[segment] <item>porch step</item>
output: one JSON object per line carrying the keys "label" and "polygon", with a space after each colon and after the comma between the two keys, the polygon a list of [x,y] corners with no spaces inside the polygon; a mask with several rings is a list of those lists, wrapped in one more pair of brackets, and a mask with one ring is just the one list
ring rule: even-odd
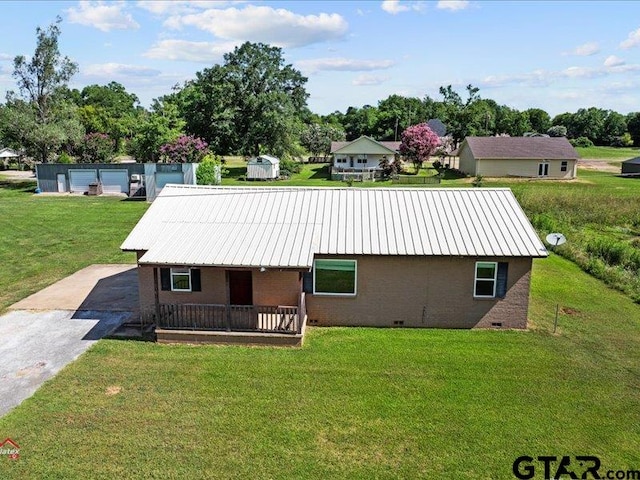
{"label": "porch step", "polygon": [[302,346],[304,336],[304,332],[300,334],[286,334],[270,333],[248,332],[206,331],[176,330],[169,330],[156,328],[155,332],[158,343],[177,343],[200,344],[223,344],[277,346],[298,347]]}
{"label": "porch step", "polygon": [[156,338],[153,325],[143,325],[138,322],[125,322],[104,338],[113,339],[148,341],[156,341]]}

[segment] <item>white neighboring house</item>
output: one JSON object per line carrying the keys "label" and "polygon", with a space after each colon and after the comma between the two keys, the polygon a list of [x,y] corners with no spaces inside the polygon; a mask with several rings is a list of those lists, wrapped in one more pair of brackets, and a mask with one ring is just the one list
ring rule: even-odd
{"label": "white neighboring house", "polygon": [[254,180],[277,179],[280,175],[280,161],[278,158],[266,155],[260,155],[260,156],[250,159],[247,166],[247,180]]}
{"label": "white neighboring house", "polygon": [[331,142],[331,154],[333,155],[332,172],[332,179],[337,180],[343,180],[353,176],[363,180],[365,175],[368,179],[373,180],[376,172],[380,170],[380,163],[385,156],[392,163],[398,152],[401,142],[378,141],[366,136],[362,136],[355,140],[350,142]]}
{"label": "white neighboring house", "polygon": [[0,149],[0,161],[6,169],[11,161],[19,161],[21,156],[20,152],[19,152],[7,147],[5,147]]}

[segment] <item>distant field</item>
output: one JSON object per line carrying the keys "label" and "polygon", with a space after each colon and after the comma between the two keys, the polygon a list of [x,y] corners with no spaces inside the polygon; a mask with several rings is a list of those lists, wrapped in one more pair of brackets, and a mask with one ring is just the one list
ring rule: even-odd
{"label": "distant field", "polygon": [[592,147],[576,147],[576,149],[583,159],[598,159],[619,162],[635,157],[640,156],[640,147],[635,147],[631,148],[603,147],[596,146]]}

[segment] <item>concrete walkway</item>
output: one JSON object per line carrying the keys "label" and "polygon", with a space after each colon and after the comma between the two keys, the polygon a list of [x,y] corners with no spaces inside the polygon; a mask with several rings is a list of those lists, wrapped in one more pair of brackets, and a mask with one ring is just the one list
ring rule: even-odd
{"label": "concrete walkway", "polygon": [[134,315],[138,305],[137,271],[135,265],[92,265],[11,306],[11,311],[0,318],[0,413],[0,417],[32,395],[39,387],[98,340],[111,332]]}
{"label": "concrete walkway", "polygon": [[135,265],[93,265],[85,268],[26,298],[8,307],[13,310],[88,310],[111,311],[135,311],[138,307],[138,290],[137,271]]}

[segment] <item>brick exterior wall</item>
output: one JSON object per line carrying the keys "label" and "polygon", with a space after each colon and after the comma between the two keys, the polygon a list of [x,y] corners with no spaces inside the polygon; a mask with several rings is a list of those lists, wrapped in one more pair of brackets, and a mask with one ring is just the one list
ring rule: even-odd
{"label": "brick exterior wall", "polygon": [[[506,258],[359,256],[329,257],[320,256],[317,258],[341,258],[357,260],[357,293],[354,297],[306,295],[308,323],[326,326],[389,326],[455,328],[489,328],[499,323],[502,328],[526,328],[532,258]],[[253,302],[257,305],[297,305],[301,284],[298,271],[270,269],[264,272],[252,268]],[[225,268],[207,267],[201,269],[202,292],[159,292],[160,303],[198,303],[223,304],[227,302],[227,293]],[[477,299],[473,298],[475,266],[476,261],[509,262],[506,298],[501,299]],[[139,266],[138,271],[141,309],[153,309],[154,303],[153,266]]]}
{"label": "brick exterior wall", "polygon": [[[307,311],[310,324],[324,325],[367,326],[400,326],[396,322],[401,322],[404,327],[477,328],[492,327],[492,323],[501,323],[503,328],[526,328],[532,258],[479,258],[344,256],[357,261],[357,294],[353,297],[306,295]],[[476,261],[505,261],[509,263],[507,294],[504,299],[477,299],[473,298],[475,267]]]}

